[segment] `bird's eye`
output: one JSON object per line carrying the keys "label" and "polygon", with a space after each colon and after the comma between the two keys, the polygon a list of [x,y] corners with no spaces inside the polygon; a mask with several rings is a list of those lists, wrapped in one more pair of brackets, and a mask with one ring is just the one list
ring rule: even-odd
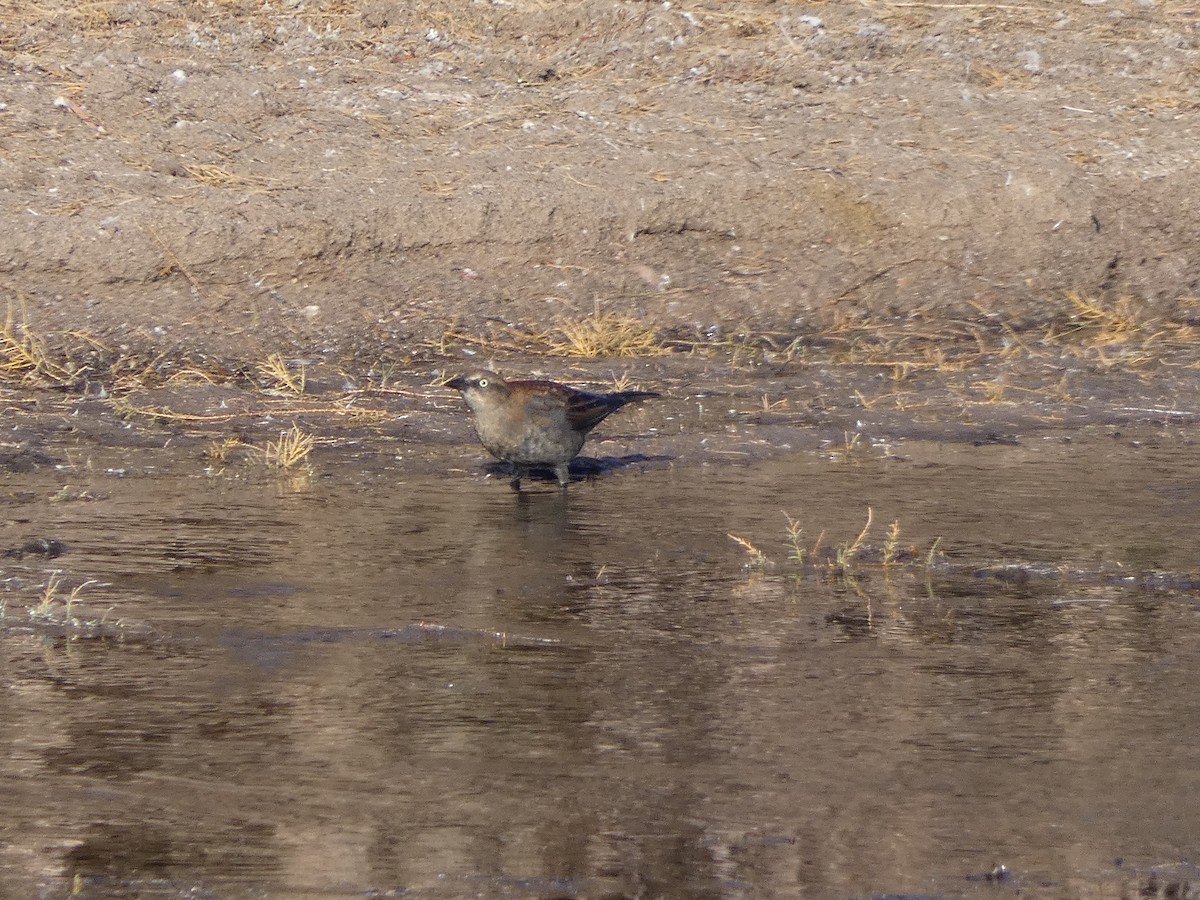
{"label": "bird's eye", "polygon": [[489,380],[486,378],[480,378],[477,385],[481,388],[487,388],[489,384]]}

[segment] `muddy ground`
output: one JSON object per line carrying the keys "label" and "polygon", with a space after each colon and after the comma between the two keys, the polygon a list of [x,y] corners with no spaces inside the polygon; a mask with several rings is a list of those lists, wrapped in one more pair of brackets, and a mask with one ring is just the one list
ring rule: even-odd
{"label": "muddy ground", "polygon": [[596,310],[639,317],[665,341],[719,342],[738,332],[806,340],[849,322],[897,320],[958,341],[975,330],[1027,332],[1076,315],[1070,292],[1106,303],[1125,296],[1149,319],[1190,326],[1200,291],[1200,191],[1195,148],[1200,145],[1200,17],[1190,2],[1097,0],[1011,4],[907,2],[807,3],[725,0],[666,2],[505,0],[404,3],[339,0],[45,3],[0,2],[0,288],[44,332],[76,331],[112,347],[196,358],[255,361],[274,351],[340,360],[411,359],[452,333],[494,339],[578,320]]}

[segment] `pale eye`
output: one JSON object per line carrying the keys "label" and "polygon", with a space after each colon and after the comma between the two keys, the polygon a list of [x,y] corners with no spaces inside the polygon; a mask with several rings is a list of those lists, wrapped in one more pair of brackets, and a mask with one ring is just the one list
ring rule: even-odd
{"label": "pale eye", "polygon": [[489,384],[489,380],[486,378],[480,378],[477,385],[481,388],[487,388]]}

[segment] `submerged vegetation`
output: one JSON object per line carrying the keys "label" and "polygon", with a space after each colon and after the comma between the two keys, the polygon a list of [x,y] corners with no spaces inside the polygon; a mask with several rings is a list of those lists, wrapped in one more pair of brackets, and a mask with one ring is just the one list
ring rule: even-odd
{"label": "submerged vegetation", "polygon": [[36,594],[28,604],[21,603],[18,594],[13,603],[8,600],[0,602],[0,629],[28,632],[56,640],[103,640],[151,639],[154,635],[151,629],[145,625],[114,616],[111,606],[98,611],[84,602],[83,596],[88,589],[97,586],[98,582],[90,579],[77,584],[68,590],[64,586],[64,578],[60,572],[54,571],[48,574],[44,583],[35,588]]}

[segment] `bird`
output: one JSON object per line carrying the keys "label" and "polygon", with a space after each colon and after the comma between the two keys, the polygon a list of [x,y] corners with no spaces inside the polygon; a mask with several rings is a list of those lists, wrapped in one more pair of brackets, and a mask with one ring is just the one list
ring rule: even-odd
{"label": "bird", "polygon": [[564,490],[569,484],[568,464],[580,451],[589,432],[608,416],[627,404],[658,397],[659,393],[648,391],[624,391],[607,394],[591,393],[548,380],[507,380],[491,370],[477,370],[450,380],[446,385],[459,391],[473,414],[475,431],[482,445],[494,456],[513,465],[512,489],[519,492],[521,479],[534,466],[552,468],[560,486]]}

